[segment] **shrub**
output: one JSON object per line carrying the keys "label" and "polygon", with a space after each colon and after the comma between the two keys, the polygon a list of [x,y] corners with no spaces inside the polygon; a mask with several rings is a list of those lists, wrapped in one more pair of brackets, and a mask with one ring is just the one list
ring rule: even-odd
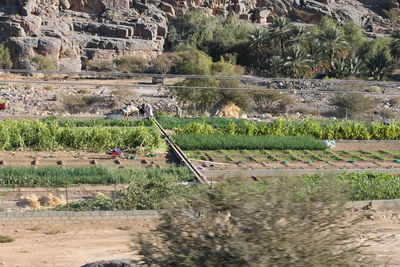
{"label": "shrub", "polygon": [[98,60],[91,60],[87,62],[87,66],[89,70],[99,72],[112,71],[113,69],[113,65],[111,61],[105,60],[100,59]]}
{"label": "shrub", "polygon": [[153,231],[139,235],[138,239],[141,262],[144,266],[335,266],[369,265],[362,249],[363,242],[358,242],[360,233],[355,230],[358,220],[343,217],[344,203],[340,193],[334,187],[324,186],[315,192],[312,197],[301,191],[304,187],[294,179],[283,179],[285,182],[267,183],[267,189],[262,190],[250,185],[237,188],[225,185],[210,190],[200,198],[193,197],[191,210],[181,209],[169,209],[162,213],[160,222]]}
{"label": "shrub", "polygon": [[337,112],[338,116],[343,117],[347,116],[349,118],[362,118],[371,114],[373,110],[377,107],[378,103],[375,99],[369,96],[361,94],[341,94],[343,95],[338,95],[331,99],[332,103],[337,107]]}
{"label": "shrub", "polygon": [[52,59],[48,56],[38,55],[31,60],[35,63],[36,67],[38,70],[51,71],[56,69],[56,65]]}
{"label": "shrub", "polygon": [[148,62],[144,59],[139,57],[131,56],[123,56],[118,59],[114,60],[114,61],[117,66],[118,70],[123,72],[132,73],[143,72],[146,64]]}
{"label": "shrub", "polygon": [[72,114],[81,113],[90,111],[91,108],[93,104],[98,103],[102,103],[103,101],[103,97],[97,96],[92,96],[82,95],[84,96],[76,95],[66,95],[64,96],[63,97],[63,103],[65,106],[67,111]]}
{"label": "shrub", "polygon": [[9,49],[2,44],[0,44],[0,69],[8,69],[12,68],[13,64],[9,50]]}
{"label": "shrub", "polygon": [[9,243],[15,241],[15,239],[9,236],[4,235],[0,235],[0,243]]}

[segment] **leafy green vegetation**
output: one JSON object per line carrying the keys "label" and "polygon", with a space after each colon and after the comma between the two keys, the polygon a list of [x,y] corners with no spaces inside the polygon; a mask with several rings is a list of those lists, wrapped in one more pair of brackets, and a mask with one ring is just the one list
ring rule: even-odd
{"label": "leafy green vegetation", "polygon": [[121,169],[115,169],[99,167],[84,167],[70,168],[48,167],[32,168],[34,167],[2,167],[0,170],[0,185],[13,187],[18,185],[27,187],[48,186],[58,186],[84,184],[110,184],[114,183],[123,184],[128,184],[134,182],[179,182],[192,180],[192,175],[188,169],[184,167],[158,168],[136,169],[127,168]]}
{"label": "leafy green vegetation", "polygon": [[189,186],[179,185],[166,181],[155,181],[138,182],[131,183],[128,188],[117,192],[115,201],[107,197],[100,195],[88,200],[73,202],[67,205],[56,207],[55,210],[81,211],[102,210],[138,210],[156,210],[169,205],[175,206],[180,203],[190,204],[190,196],[201,191],[204,193],[206,186],[198,185],[195,186],[191,185]]}
{"label": "leafy green vegetation", "polygon": [[56,70],[57,67],[55,63],[51,57],[42,55],[37,55],[31,60],[36,64],[36,68],[39,70],[43,70],[48,71]]}
{"label": "leafy green vegetation", "polygon": [[325,140],[400,140],[400,122],[394,122],[387,125],[379,122],[370,123],[346,120],[313,120],[309,119],[303,120],[299,120],[277,119],[272,122],[252,122],[243,120],[212,118],[194,118],[186,119],[160,118],[159,121],[165,128],[172,128],[176,127],[176,132],[182,134],[193,134],[197,133],[206,134],[222,134],[237,135],[260,136],[268,135],[283,136],[312,136],[318,139]]}
{"label": "leafy green vegetation", "polygon": [[[297,184],[295,196],[300,201],[305,198],[318,198],[318,194],[324,191],[327,186],[331,188],[336,188],[337,195],[345,194],[346,200],[365,200],[396,199],[400,198],[400,176],[384,173],[365,172],[367,173],[346,173],[336,176],[307,176],[286,178],[284,177],[278,177],[267,179],[257,183],[241,182],[218,183],[213,186],[215,188],[221,188],[228,187],[243,191],[243,196],[250,197],[248,187],[256,187],[258,192],[266,194],[271,186],[278,185],[283,188],[290,189],[286,185],[294,182]],[[117,192],[115,201],[107,197],[100,195],[88,200],[73,202],[68,205],[57,207],[56,210],[90,211],[91,210],[111,210],[115,208],[116,210],[155,209],[159,209],[167,207],[187,206],[191,206],[194,196],[204,196],[208,194],[210,189],[206,186],[198,184],[196,185],[181,185],[171,182],[175,179],[166,179],[162,180],[156,179],[148,180],[135,181],[126,189]]]}
{"label": "leafy green vegetation", "polygon": [[72,149],[91,151],[103,151],[109,149],[118,147],[124,149],[134,149],[140,146],[148,150],[152,150],[162,147],[164,143],[158,131],[155,127],[147,127],[141,126],[129,128],[127,127],[104,127],[98,126],[90,128],[82,128],[60,127],[56,121],[22,120],[6,120],[0,122],[0,150],[22,150],[26,149],[31,150]]}
{"label": "leafy green vegetation", "polygon": [[400,176],[386,173],[378,173],[371,172],[367,173],[346,173],[341,175],[336,178],[345,182],[350,192],[350,200],[369,200],[392,199],[400,199]]}
{"label": "leafy green vegetation", "polygon": [[232,149],[290,149],[294,150],[311,149],[318,150],[325,149],[326,145],[322,142],[311,137],[305,136],[299,136],[295,137],[289,136],[255,136],[233,135],[215,135],[193,134],[188,134],[186,135],[176,135],[172,137],[180,147],[185,150],[209,150]]}
{"label": "leafy green vegetation", "polygon": [[122,120],[124,119],[116,120],[93,119],[84,120],[64,119],[59,119],[55,117],[49,117],[42,120],[42,121],[47,122],[55,122],[61,127],[94,127],[98,126],[105,127],[125,127],[148,126],[152,126],[154,125],[153,121],[149,120]]}
{"label": "leafy green vegetation", "polygon": [[13,64],[9,50],[9,49],[2,44],[0,44],[0,69],[8,69],[12,68]]}
{"label": "leafy green vegetation", "polygon": [[[226,19],[222,16],[210,16],[204,12],[197,10],[180,15],[171,21],[167,42],[167,48],[171,51],[180,51],[194,49],[200,50],[210,56],[214,62],[224,57],[233,55],[239,64],[261,76],[275,77],[310,78],[342,78],[352,77],[377,80],[390,79],[394,65],[399,57],[398,46],[400,35],[395,33],[390,37],[381,37],[372,40],[364,36],[362,28],[350,21],[340,24],[334,20],[318,18],[307,22],[316,23],[315,25],[301,26],[293,24],[289,19],[282,17],[275,18],[268,29],[264,28],[251,29],[248,23],[238,20],[238,16],[230,16]],[[291,15],[301,20],[308,16],[307,12],[300,10],[294,10]]]}
{"label": "leafy green vegetation", "polygon": [[260,162],[265,162],[288,161],[289,163],[294,162],[321,161],[327,162],[342,161],[378,161],[394,161],[400,158],[400,153],[397,151],[388,151],[390,154],[378,151],[357,151],[347,152],[343,151],[315,150],[312,151],[308,150],[244,150],[223,150],[223,152],[212,150],[204,150],[200,151],[196,150],[189,150],[184,152],[192,159],[208,160],[214,159],[210,161],[234,163],[244,159],[242,157],[250,157]]}

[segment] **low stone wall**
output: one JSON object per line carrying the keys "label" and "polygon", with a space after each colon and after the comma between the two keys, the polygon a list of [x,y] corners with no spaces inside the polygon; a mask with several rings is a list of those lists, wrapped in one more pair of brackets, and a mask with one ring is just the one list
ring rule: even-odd
{"label": "low stone wall", "polygon": [[0,212],[0,224],[22,224],[45,223],[49,223],[53,224],[60,223],[93,222],[100,221],[129,221],[149,219],[158,219],[159,215],[158,211],[148,210],[135,210],[133,211],[93,211],[85,212],[63,211],[49,211],[27,212]]}

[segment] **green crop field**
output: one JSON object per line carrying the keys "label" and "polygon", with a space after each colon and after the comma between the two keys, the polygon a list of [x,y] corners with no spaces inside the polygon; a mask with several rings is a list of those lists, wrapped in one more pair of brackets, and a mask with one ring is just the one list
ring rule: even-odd
{"label": "green crop field", "polygon": [[56,124],[61,127],[94,127],[98,126],[105,127],[126,127],[147,126],[152,126],[154,125],[153,121],[144,119],[142,120],[116,120],[94,119],[83,120],[65,119],[60,119],[53,117],[49,117],[41,121],[46,122],[52,122]]}
{"label": "green crop field", "polygon": [[105,127],[105,125],[92,127],[61,127],[58,122],[53,120],[42,121],[36,120],[6,120],[0,122],[0,150],[44,150],[67,149],[75,149],[87,151],[103,151],[117,147],[127,149],[132,149],[141,146],[148,150],[153,150],[162,147],[164,144],[159,132],[154,126],[148,127],[143,126],[131,127]]}
{"label": "green crop field", "polygon": [[192,180],[192,173],[185,167],[173,167],[161,169],[159,168],[137,169],[116,169],[97,167],[60,168],[58,167],[42,167],[38,168],[30,167],[2,167],[0,170],[0,186],[16,187],[18,185],[27,187],[76,185],[81,184],[110,184],[115,183],[122,184],[126,184],[134,182],[175,182],[188,181]]}
{"label": "green crop field", "polygon": [[180,147],[185,150],[205,150],[238,149],[285,149],[300,150],[304,149],[313,150],[321,150],[326,148],[326,144],[312,137],[304,136],[297,136],[293,137],[289,136],[254,136],[232,135],[215,135],[193,134],[187,134],[185,135],[176,135],[172,137]]}
{"label": "green crop field", "polygon": [[392,161],[397,161],[400,157],[400,151],[388,151],[384,150],[376,151],[346,151],[314,150],[204,150],[200,151],[196,150],[189,150],[185,152],[190,158],[204,160],[220,162],[226,162],[231,163],[239,161],[247,162],[249,158],[254,159],[251,161],[266,162],[286,161],[290,162],[327,161],[333,162],[338,161],[377,161],[381,160]]}
{"label": "green crop field", "polygon": [[215,118],[200,118],[193,118],[182,119],[172,118],[159,118],[160,123],[167,129],[174,128],[177,134],[222,134],[239,135],[260,136],[265,135],[288,136],[312,136],[318,139],[327,140],[373,140],[400,140],[400,122],[394,122],[388,125],[379,122],[375,123],[370,123],[346,120],[299,120],[277,119],[272,122],[252,122],[244,120]]}

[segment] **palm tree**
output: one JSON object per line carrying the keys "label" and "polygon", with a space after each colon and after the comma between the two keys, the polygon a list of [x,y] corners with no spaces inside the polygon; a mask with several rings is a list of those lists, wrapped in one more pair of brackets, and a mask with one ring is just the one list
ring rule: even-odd
{"label": "palm tree", "polygon": [[265,68],[266,72],[269,77],[277,78],[281,76],[284,68],[284,60],[279,56],[273,56],[266,62],[266,66]]}
{"label": "palm tree", "polygon": [[287,18],[283,17],[278,17],[273,20],[271,27],[271,34],[272,40],[276,43],[280,45],[281,51],[281,55],[282,57],[285,49],[285,40],[287,40],[289,34],[292,28],[292,24]]}
{"label": "palm tree", "polygon": [[392,67],[391,60],[387,54],[383,51],[379,51],[367,60],[366,65],[368,77],[373,79],[376,80],[380,80],[384,79],[387,75],[390,75],[392,71]]}
{"label": "palm tree", "polygon": [[293,78],[302,78],[308,76],[310,76],[312,72],[311,67],[312,60],[311,59],[309,54],[307,54],[306,50],[299,45],[294,45],[288,48],[287,55],[284,65],[284,66],[288,75]]}
{"label": "palm tree", "polygon": [[363,61],[361,61],[359,57],[353,56],[352,56],[347,59],[347,63],[348,67],[349,75],[354,76],[359,76],[364,67],[364,65]]}
{"label": "palm tree", "polygon": [[347,52],[348,43],[344,40],[343,32],[339,29],[335,27],[328,27],[323,30],[319,36],[319,38],[329,59],[330,64],[332,67],[334,60],[334,58],[338,56],[343,57]]}
{"label": "palm tree", "polygon": [[260,72],[261,64],[261,55],[266,46],[266,45],[268,41],[268,32],[263,29],[257,28],[250,34],[249,41],[249,48],[255,51],[257,59],[258,72],[259,70]]}
{"label": "palm tree", "polygon": [[303,26],[293,26],[290,32],[290,36],[289,43],[290,45],[297,44],[303,44],[307,43],[310,39],[311,34],[308,28]]}

